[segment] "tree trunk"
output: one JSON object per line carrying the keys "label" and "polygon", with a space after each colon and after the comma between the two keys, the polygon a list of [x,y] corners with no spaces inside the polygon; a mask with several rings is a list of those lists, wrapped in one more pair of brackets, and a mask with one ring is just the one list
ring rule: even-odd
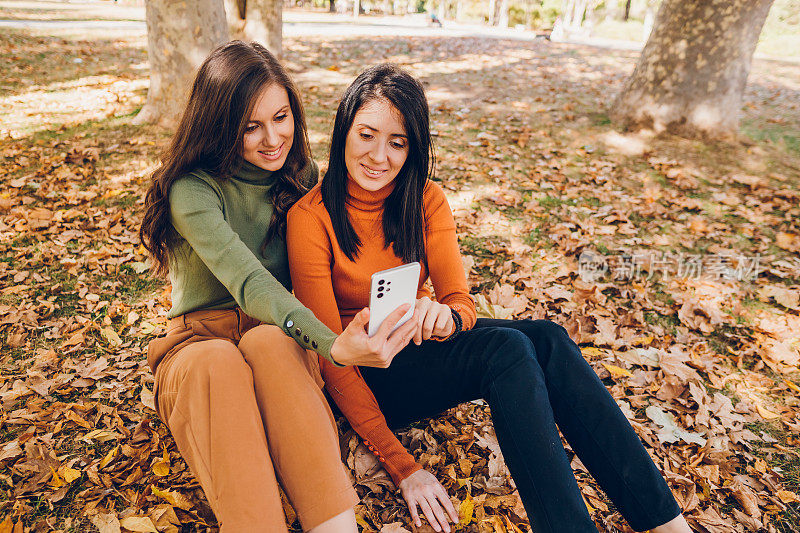
{"label": "tree trunk", "polygon": [[255,41],[263,45],[278,58],[282,53],[282,0],[225,0],[226,13],[232,39],[238,39],[250,42]]}
{"label": "tree trunk", "polygon": [[329,12],[332,13],[336,12],[336,5],[335,1],[337,0],[329,0]]}
{"label": "tree trunk", "polygon": [[359,16],[360,6],[360,0],[353,0],[353,17],[356,18]]}
{"label": "tree trunk", "polygon": [[191,3],[166,0],[147,0],[146,5],[146,18],[148,41],[148,57],[150,65],[150,84],[145,105],[134,120],[137,124],[155,122],[168,127],[176,123],[184,107],[197,69],[213,48],[228,40],[228,32],[222,0],[197,0]]}
{"label": "tree trunk", "polygon": [[736,136],[738,129],[738,113],[757,40],[773,0],[719,0],[715,2],[704,0],[665,0],[658,12],[653,30],[634,71],[612,107],[614,117],[630,128],[646,127],[658,131],[667,131],[684,136],[729,139]]}
{"label": "tree trunk", "polygon": [[509,24],[509,9],[508,0],[500,0],[498,19],[498,26],[503,28],[507,28]]}
{"label": "tree trunk", "polygon": [[630,16],[631,2],[633,0],[627,0],[625,1],[624,10],[623,21],[628,21]]}

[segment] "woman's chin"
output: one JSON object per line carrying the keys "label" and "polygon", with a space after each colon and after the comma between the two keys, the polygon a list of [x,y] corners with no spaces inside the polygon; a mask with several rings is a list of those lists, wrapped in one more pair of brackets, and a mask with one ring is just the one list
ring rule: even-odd
{"label": "woman's chin", "polygon": [[248,159],[249,162],[260,168],[265,170],[274,172],[280,170],[283,166],[287,158],[283,157],[279,159],[271,161],[264,158]]}
{"label": "woman's chin", "polygon": [[354,180],[361,188],[367,191],[373,192],[377,192],[391,183],[392,179],[377,179],[362,175],[357,179]]}

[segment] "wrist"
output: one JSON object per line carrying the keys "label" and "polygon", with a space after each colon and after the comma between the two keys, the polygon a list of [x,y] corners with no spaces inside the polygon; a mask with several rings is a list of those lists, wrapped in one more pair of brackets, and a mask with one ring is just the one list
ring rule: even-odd
{"label": "wrist", "polygon": [[462,319],[460,315],[456,310],[451,308],[451,312],[453,323],[453,332],[448,336],[446,340],[452,339],[458,335],[462,330],[463,328],[463,323]]}
{"label": "wrist", "polygon": [[341,339],[341,335],[338,335],[331,346],[329,353],[329,357],[332,363],[337,366],[342,367],[347,365],[343,365],[345,364],[338,362],[341,360],[341,356],[339,348],[338,348],[340,344],[339,341]]}

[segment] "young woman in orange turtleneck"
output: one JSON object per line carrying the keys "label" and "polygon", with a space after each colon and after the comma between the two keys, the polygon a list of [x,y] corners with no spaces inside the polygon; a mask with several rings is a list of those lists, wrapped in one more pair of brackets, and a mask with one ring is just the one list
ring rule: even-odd
{"label": "young woman in orange turtleneck", "polygon": [[[436,531],[451,531],[448,522],[459,519],[442,485],[409,455],[390,430],[439,413],[462,402],[483,398],[489,403],[498,440],[535,532],[596,532],[559,437],[558,428],[633,528],[661,533],[690,531],[668,486],[620,409],[562,327],[549,321],[477,319],[460,260],[454,220],[442,189],[430,179],[433,163],[427,102],[421,84],[393,65],[380,65],[363,72],[345,93],[335,119],[328,170],[322,182],[293,206],[288,215],[287,242],[291,275],[296,296],[335,332],[368,322],[370,279],[372,273],[416,260],[423,265],[417,298],[418,324],[413,343],[400,351],[388,368],[338,367],[320,358],[322,373],[328,392],[355,429],[381,461],[402,492],[415,524],[420,525],[418,506]],[[437,301],[423,285],[430,276]]]}

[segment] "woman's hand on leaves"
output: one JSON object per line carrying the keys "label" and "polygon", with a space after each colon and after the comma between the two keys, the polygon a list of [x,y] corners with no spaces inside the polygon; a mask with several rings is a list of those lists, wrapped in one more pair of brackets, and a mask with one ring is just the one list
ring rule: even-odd
{"label": "woman's hand on leaves", "polygon": [[399,485],[402,495],[408,506],[412,519],[417,527],[421,527],[422,523],[417,508],[419,507],[428,521],[435,531],[440,532],[450,533],[451,529],[448,520],[455,524],[459,522],[459,517],[443,486],[439,482],[434,475],[423,469],[415,472],[401,481]]}
{"label": "woman's hand on leaves", "polygon": [[450,307],[432,300],[428,297],[424,297],[416,300],[415,311],[419,316],[419,326],[415,332],[413,339],[416,345],[420,345],[423,340],[427,340],[433,337],[446,338],[452,334],[455,326]]}
{"label": "woman's hand on leaves", "polygon": [[392,333],[395,325],[402,317],[410,305],[406,304],[393,311],[383,322],[374,336],[369,338],[365,328],[369,321],[369,308],[362,309],[335,340],[331,348],[331,356],[337,363],[345,365],[357,365],[382,368],[387,368],[396,354],[408,344],[416,332],[419,322],[419,315],[417,309],[407,322]]}

